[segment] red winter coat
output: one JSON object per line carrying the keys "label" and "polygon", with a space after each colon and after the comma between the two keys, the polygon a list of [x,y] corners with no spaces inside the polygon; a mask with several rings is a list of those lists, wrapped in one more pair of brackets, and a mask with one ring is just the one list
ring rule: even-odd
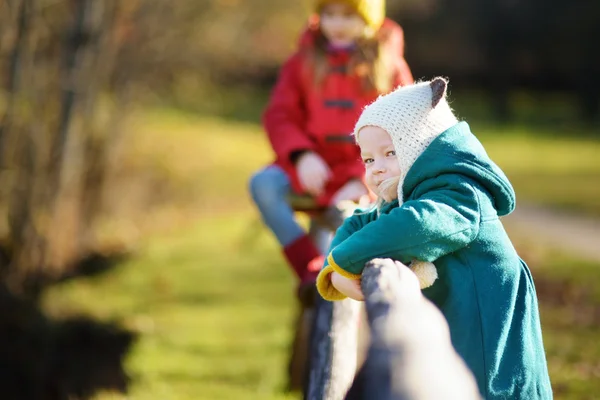
{"label": "red winter coat", "polygon": [[[378,97],[376,90],[365,94],[358,76],[344,74],[344,66],[349,62],[350,54],[346,51],[330,51],[327,56],[332,70],[326,75],[318,91],[306,71],[305,62],[306,49],[313,45],[317,32],[316,28],[310,27],[302,37],[299,50],[283,65],[276,85],[273,90],[270,101],[263,115],[263,123],[276,156],[275,163],[284,169],[290,178],[293,190],[298,193],[304,193],[299,183],[295,167],[290,158],[291,153],[301,150],[310,150],[319,154],[328,164],[332,172],[332,179],[328,182],[324,192],[316,201],[323,206],[329,205],[331,198],[345,183],[354,178],[363,179],[364,169],[359,150],[351,135],[355,124],[363,108]],[[385,38],[384,49],[388,52],[395,70],[393,74],[393,87],[413,83],[413,77],[403,55],[404,41],[402,27],[388,19],[383,24],[380,33]]]}

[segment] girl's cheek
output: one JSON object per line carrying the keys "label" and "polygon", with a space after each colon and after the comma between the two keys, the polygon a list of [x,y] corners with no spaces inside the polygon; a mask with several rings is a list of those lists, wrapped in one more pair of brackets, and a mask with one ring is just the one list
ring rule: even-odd
{"label": "girl's cheek", "polygon": [[367,181],[367,185],[370,190],[376,193],[377,193],[378,189],[376,185],[375,186],[372,179],[368,179]]}

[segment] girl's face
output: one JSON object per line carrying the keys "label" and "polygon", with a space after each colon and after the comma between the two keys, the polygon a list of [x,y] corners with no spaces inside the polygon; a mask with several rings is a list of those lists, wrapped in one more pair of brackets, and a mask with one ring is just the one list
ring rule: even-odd
{"label": "girl's face", "polygon": [[392,201],[396,196],[396,190],[390,191],[389,185],[381,184],[392,178],[398,178],[401,173],[395,150],[391,138],[387,132],[381,128],[373,126],[366,126],[359,131],[357,139],[358,144],[361,150],[361,156],[365,166],[366,172],[366,182],[368,187],[375,193],[386,201]]}
{"label": "girl's face", "polygon": [[341,2],[333,2],[325,4],[322,8],[320,15],[320,22],[321,30],[326,38],[333,46],[340,47],[346,47],[351,45],[359,38],[363,36],[366,26],[365,21],[349,6]]}

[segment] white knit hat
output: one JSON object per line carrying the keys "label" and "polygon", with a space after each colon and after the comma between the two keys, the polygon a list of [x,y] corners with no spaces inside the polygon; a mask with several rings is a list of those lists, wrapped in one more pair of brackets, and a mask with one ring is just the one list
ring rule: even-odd
{"label": "white knit hat", "polygon": [[402,205],[403,201],[402,186],[407,173],[417,159],[435,138],[458,122],[446,100],[447,79],[437,77],[430,81],[419,82],[412,85],[400,87],[388,94],[381,96],[364,109],[355,126],[354,134],[357,139],[361,129],[366,126],[374,126],[382,128],[390,135],[394,146],[400,167],[401,174],[398,186],[398,200]]}

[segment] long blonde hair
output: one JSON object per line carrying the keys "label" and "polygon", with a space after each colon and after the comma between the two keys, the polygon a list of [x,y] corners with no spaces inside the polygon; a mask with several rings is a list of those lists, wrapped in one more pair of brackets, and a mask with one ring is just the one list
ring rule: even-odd
{"label": "long blonde hair", "polygon": [[[388,197],[395,199],[398,197],[398,185],[400,184],[401,176],[397,176],[388,179],[384,181],[380,184],[380,189],[384,192],[390,194]],[[379,217],[381,209],[386,202],[382,196],[378,196],[374,203],[372,204],[363,211],[356,213],[361,215],[370,213],[376,210]]]}
{"label": "long blonde hair", "polygon": [[[396,176],[385,180],[379,185],[380,191],[386,193],[388,198],[396,199],[398,196],[398,185],[400,184],[401,176]],[[385,201],[384,198],[379,195],[373,207],[378,210],[378,214]]]}
{"label": "long blonde hair", "polygon": [[[358,39],[350,57],[345,73],[348,75],[357,75],[361,78],[362,88],[365,92],[375,91],[380,94],[385,93],[391,90],[393,85],[393,79],[389,56],[383,48],[384,43],[377,34],[369,35],[367,29],[365,35]],[[313,44],[307,50],[307,65],[313,78],[313,82],[316,87],[320,87],[326,77],[330,72],[330,66],[327,57],[327,48],[328,40],[319,29]]]}

